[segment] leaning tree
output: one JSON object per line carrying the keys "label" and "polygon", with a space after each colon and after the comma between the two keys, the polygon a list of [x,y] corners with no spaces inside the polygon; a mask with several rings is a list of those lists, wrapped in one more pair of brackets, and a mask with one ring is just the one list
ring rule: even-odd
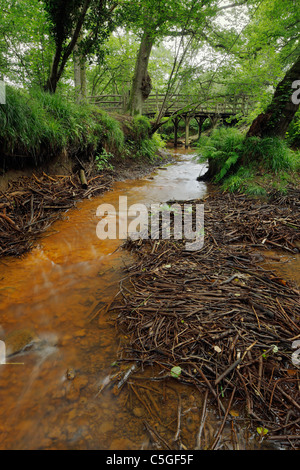
{"label": "leaning tree", "polygon": [[252,123],[247,135],[249,137],[257,136],[262,137],[269,137],[276,136],[284,138],[290,124],[299,108],[299,100],[294,98],[295,96],[295,85],[300,78],[300,56],[289,70],[288,70],[283,79],[278,85],[276,89],[271,102],[264,113],[261,113]]}

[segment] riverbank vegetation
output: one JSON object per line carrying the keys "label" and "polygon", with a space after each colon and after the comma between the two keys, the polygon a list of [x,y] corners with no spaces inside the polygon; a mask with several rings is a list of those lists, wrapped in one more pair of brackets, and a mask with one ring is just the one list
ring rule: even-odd
{"label": "riverbank vegetation", "polygon": [[[177,240],[173,237],[159,241],[152,238],[149,230],[149,239],[127,241],[124,246],[135,255],[134,261],[127,268],[116,299],[111,307],[111,313],[122,333],[127,338],[126,345],[119,352],[120,363],[134,364],[135,374],[126,374],[118,384],[125,396],[130,397],[133,388],[139,389],[144,368],[150,368],[150,386],[163,382],[168,389],[177,382],[194,386],[204,397],[193,438],[194,448],[203,450],[238,449],[242,434],[247,443],[245,447],[249,449],[256,436],[258,448],[267,449],[273,442],[282,448],[295,448],[299,442],[298,367],[292,363],[292,341],[299,336],[299,290],[292,280],[283,278],[263,264],[265,248],[279,249],[286,253],[296,254],[300,236],[298,220],[299,212],[299,190],[292,197],[283,199],[277,195],[267,204],[245,195],[214,193],[201,200],[189,201],[195,210],[196,204],[205,204],[205,243],[201,249],[188,253],[185,240]],[[159,442],[163,449],[182,449],[187,439],[180,399],[173,413],[176,432],[156,415],[160,396],[155,394],[151,400],[151,407],[147,396],[140,401],[146,410],[149,426],[157,430],[155,442]],[[221,418],[218,429],[208,438],[204,430],[208,422],[208,410],[212,405]],[[220,442],[226,420],[236,432]],[[286,417],[289,409],[293,416],[287,424]],[[182,202],[176,202],[183,208]]]}
{"label": "riverbank vegetation", "polygon": [[201,155],[200,162],[209,161],[209,176],[213,182],[220,184],[223,190],[245,192],[251,195],[264,196],[273,190],[278,190],[285,193],[289,186],[299,186],[300,156],[299,150],[292,150],[287,140],[283,140],[277,137],[248,137],[238,129],[222,127],[213,131],[210,137],[201,138],[200,151]]}
{"label": "riverbank vegetation", "polygon": [[[0,0],[2,11],[0,45],[1,77],[7,84],[7,105],[0,105],[1,141],[7,163],[15,154],[18,165],[26,165],[28,156],[37,164],[66,149],[82,157],[88,155],[104,165],[110,155],[135,155],[152,159],[161,141],[155,131],[165,138],[174,138],[174,119],[191,116],[192,143],[201,139],[201,131],[221,125],[218,116],[228,125],[247,130],[248,137],[277,137],[286,141],[294,148],[299,145],[299,122],[297,85],[299,78],[299,7],[296,2],[272,0],[252,0],[229,3],[216,0],[207,0],[203,3],[177,0],[165,8],[152,0],[115,2],[108,0],[82,0],[74,2],[25,0],[22,4]],[[149,115],[148,135],[141,140],[138,134],[128,137],[124,124],[129,122],[128,118],[141,115],[150,97],[158,97],[154,114]],[[223,103],[232,106],[236,103],[243,105],[227,119],[215,113],[195,119],[200,109],[221,109]],[[188,106],[168,112],[180,96],[190,97]],[[127,119],[120,119],[111,112],[118,100],[122,100],[122,113]],[[106,96],[112,108],[100,102],[99,106],[92,106],[99,96]],[[274,172],[263,157],[261,164],[267,163],[266,171]],[[232,156],[227,164],[233,167]],[[243,161],[238,158],[235,168]],[[291,100],[293,93],[296,101]]]}
{"label": "riverbank vegetation", "polygon": [[128,157],[135,157],[153,160],[158,149],[163,146],[163,141],[158,137],[150,135],[150,122],[144,117],[124,120],[117,116],[112,116],[100,108],[87,103],[79,104],[67,100],[59,94],[50,94],[38,89],[33,90],[29,93],[9,86],[6,89],[6,105],[2,105],[0,109],[0,141],[2,149],[0,159],[2,170],[11,169],[21,169],[29,166],[36,167],[45,165],[58,155],[64,153],[76,161],[75,157],[84,161],[89,160],[96,160],[103,163],[108,161],[108,156],[112,161]]}
{"label": "riverbank vegetation", "polygon": [[[116,302],[97,301],[86,321],[92,329],[99,315],[110,311],[120,332],[119,363],[135,363],[107,377],[92,399],[97,399],[105,388],[117,384],[116,395],[128,391],[124,405],[130,407],[135,399],[144,409],[152,421],[143,421],[154,449],[186,449],[181,424],[195,405],[184,408],[181,394],[174,388],[178,403],[171,421],[166,424],[161,419],[167,386],[180,382],[202,394],[196,409],[198,431],[195,440],[197,449],[217,449],[226,423],[231,425],[232,444],[222,443],[223,448],[237,448],[237,418],[261,441],[268,440],[285,449],[300,447],[299,371],[299,285],[262,266],[267,248],[295,257],[299,255],[300,111],[300,1],[293,0],[89,0],[0,0],[0,77],[6,86],[0,83],[0,164],[5,187],[0,192],[0,256],[19,256],[32,248],[38,236],[79,200],[101,194],[111,188],[117,163],[130,174],[137,161],[145,174],[153,165],[165,140],[184,138],[183,145],[195,147],[201,161],[209,162],[208,174],[203,177],[217,185],[207,197],[191,202],[205,206],[204,247],[194,252],[185,251],[184,240],[164,239],[128,241],[123,246],[135,256],[133,264],[125,269]],[[145,396],[140,398],[141,378],[132,373],[138,369],[142,375],[148,365],[149,379],[164,385],[155,389],[152,383],[144,385]],[[220,424],[218,430],[209,437],[207,411],[211,405]],[[31,174],[10,180],[7,173],[27,169]],[[89,310],[84,290],[79,300]],[[101,384],[95,375],[94,364],[91,382]],[[80,398],[80,386],[73,401]]]}

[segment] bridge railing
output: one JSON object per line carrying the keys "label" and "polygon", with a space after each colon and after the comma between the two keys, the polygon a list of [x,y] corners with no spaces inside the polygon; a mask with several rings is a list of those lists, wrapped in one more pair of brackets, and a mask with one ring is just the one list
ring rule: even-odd
{"label": "bridge railing", "polygon": [[206,114],[235,114],[240,113],[247,114],[249,109],[250,103],[247,99],[239,98],[225,101],[220,98],[209,99],[201,103],[201,97],[194,95],[190,95],[176,94],[169,100],[164,103],[165,96],[166,95],[150,95],[148,99],[145,102],[143,108],[143,114],[156,114],[160,109],[163,104],[164,104],[164,109],[167,115],[173,114],[182,111],[183,113],[198,114],[202,113]]}
{"label": "bridge railing", "polygon": [[[252,104],[246,97],[242,98],[233,98],[226,101],[221,99],[220,97],[207,100],[201,104],[201,97],[196,95],[178,94],[174,95],[169,99],[165,101],[165,95],[156,93],[150,95],[143,105],[143,114],[148,115],[154,115],[158,113],[163,105],[164,107],[164,114],[168,116],[182,112],[182,114],[215,114],[213,115],[223,114],[234,115],[240,113],[247,115]],[[128,95],[113,94],[109,95],[93,96],[89,97],[89,101],[94,104],[109,112],[121,113],[125,113],[128,100]]]}
{"label": "bridge railing", "polygon": [[121,113],[125,111],[126,105],[126,99],[124,95],[114,94],[111,95],[92,96],[88,98],[91,104],[97,105],[105,110],[112,112],[116,112]]}

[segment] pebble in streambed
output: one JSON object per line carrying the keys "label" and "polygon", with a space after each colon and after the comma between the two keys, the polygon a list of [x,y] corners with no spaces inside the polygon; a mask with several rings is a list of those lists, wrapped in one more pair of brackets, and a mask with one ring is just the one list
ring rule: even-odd
{"label": "pebble in streambed", "polygon": [[39,347],[42,341],[39,337],[34,330],[28,329],[23,329],[17,330],[11,332],[4,337],[4,340],[6,348],[6,356],[11,357],[29,350]]}
{"label": "pebble in streambed", "polygon": [[12,357],[29,351],[39,351],[48,346],[52,346],[53,347],[57,345],[57,337],[54,335],[49,335],[44,337],[40,337],[32,328],[25,329],[15,330],[7,334],[3,339],[6,349],[6,358]]}

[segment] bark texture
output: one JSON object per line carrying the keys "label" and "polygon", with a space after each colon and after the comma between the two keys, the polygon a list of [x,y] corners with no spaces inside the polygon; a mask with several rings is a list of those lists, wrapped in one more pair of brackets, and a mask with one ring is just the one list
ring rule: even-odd
{"label": "bark texture", "polygon": [[74,49],[73,63],[74,61],[74,80],[76,91],[76,101],[79,102],[83,101],[86,97],[87,93],[86,92],[87,88],[86,79],[86,70],[85,57],[80,54],[79,49],[77,43]]}
{"label": "bark texture", "polygon": [[142,38],[136,62],[134,76],[131,89],[128,107],[127,111],[131,114],[129,115],[142,114],[143,106],[144,101],[149,97],[152,88],[151,79],[148,72],[148,68],[149,60],[151,53],[153,45],[153,41],[149,35],[145,32]]}
{"label": "bark texture", "polygon": [[290,124],[299,108],[299,104],[294,103],[292,100],[292,96],[294,91],[292,87],[293,82],[300,78],[300,56],[293,66],[289,70],[282,81],[278,85],[276,89],[272,100],[265,113],[260,114],[253,122],[248,132],[247,137],[273,137],[275,136],[284,138]]}

